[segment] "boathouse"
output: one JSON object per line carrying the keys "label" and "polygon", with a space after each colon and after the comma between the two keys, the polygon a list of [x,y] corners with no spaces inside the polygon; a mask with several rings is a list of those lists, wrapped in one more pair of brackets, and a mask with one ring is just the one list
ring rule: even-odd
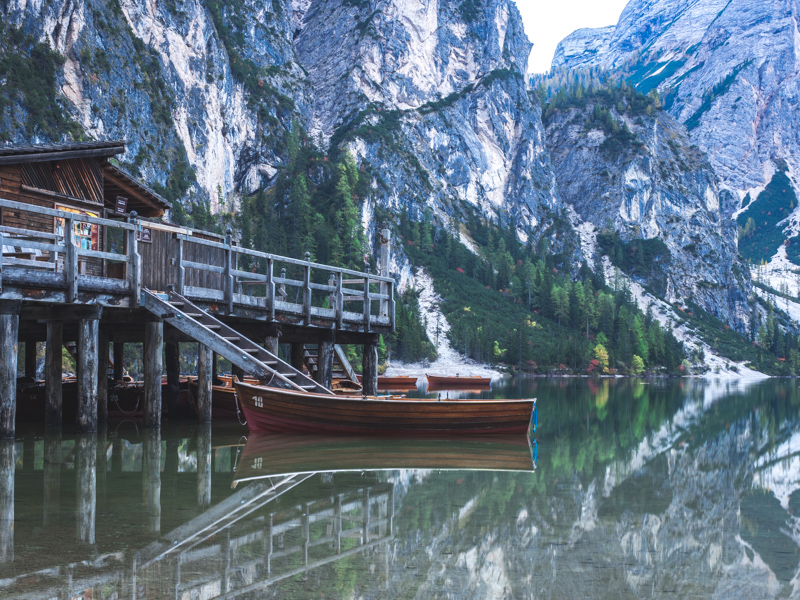
{"label": "boathouse", "polygon": [[[75,417],[79,430],[93,431],[108,417],[107,391],[113,363],[113,381],[121,378],[123,344],[144,342],[144,424],[160,426],[162,373],[166,369],[170,414],[178,406],[178,342],[198,343],[198,378],[197,417],[202,423],[212,420],[211,389],[216,354],[230,360],[236,374],[252,374],[289,388],[328,394],[339,343],[363,345],[364,393],[377,393],[377,336],[394,330],[394,281],[388,277],[390,233],[383,229],[377,273],[362,273],[311,262],[308,253],[303,259],[278,256],[238,247],[230,231],[223,236],[169,223],[170,203],[116,164],[113,158],[125,152],[125,142],[110,141],[0,147],[0,437],[13,437],[17,397],[17,342],[26,344],[25,376],[35,376],[35,343],[45,342],[47,401],[41,418],[50,426],[62,425],[61,347],[68,342],[76,343],[78,405]],[[292,345],[286,361],[279,359],[279,343]]]}

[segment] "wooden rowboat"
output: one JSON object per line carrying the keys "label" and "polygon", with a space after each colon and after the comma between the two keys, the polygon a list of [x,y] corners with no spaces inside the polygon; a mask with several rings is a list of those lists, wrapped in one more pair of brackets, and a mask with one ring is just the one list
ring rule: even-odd
{"label": "wooden rowboat", "polygon": [[[413,376],[378,376],[378,390],[385,391],[396,391],[416,389],[418,378]],[[363,383],[361,375],[357,375],[358,380]]]}
{"label": "wooden rowboat", "polygon": [[426,375],[428,382],[428,391],[447,390],[459,390],[463,389],[478,390],[485,390],[490,389],[491,378],[476,376],[448,376]]}
{"label": "wooden rowboat", "polygon": [[[232,384],[232,376],[228,375],[220,375],[216,378],[220,384],[212,385],[212,420],[235,420],[239,419],[239,412],[237,409],[237,403],[236,392]],[[189,381],[189,398],[193,409],[196,414],[197,406],[198,383],[196,377]],[[257,383],[258,379],[244,378],[247,383]]]}
{"label": "wooden rowboat", "polygon": [[233,487],[242,482],[278,475],[311,473],[409,469],[532,471],[536,467],[535,444],[526,436],[495,436],[388,438],[356,436],[322,436],[282,433],[254,434],[249,435],[237,467]]}
{"label": "wooden rowboat", "polygon": [[535,423],[535,399],[517,400],[484,400],[467,402],[428,400],[406,400],[401,398],[375,397],[331,396],[255,385],[233,381],[240,404],[245,414],[250,431],[273,432],[364,434],[502,434],[526,433]]}

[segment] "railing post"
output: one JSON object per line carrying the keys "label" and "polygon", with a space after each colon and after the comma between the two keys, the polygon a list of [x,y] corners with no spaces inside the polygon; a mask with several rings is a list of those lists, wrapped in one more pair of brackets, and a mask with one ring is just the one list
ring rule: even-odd
{"label": "railing post", "polygon": [[182,295],[184,294],[185,278],[185,268],[183,264],[184,241],[181,237],[179,233],[174,233],[173,236],[174,257],[173,257],[175,272],[174,270],[175,286],[177,293]]}
{"label": "railing post", "polygon": [[4,237],[2,233],[0,231],[0,293],[2,293],[2,256],[3,254],[2,249],[4,245]]}
{"label": "railing post", "polygon": [[133,296],[131,306],[139,306],[141,302],[141,258],[138,252],[138,245],[137,234],[140,229],[139,221],[135,218],[139,215],[134,211],[131,211],[128,222],[135,225],[135,231],[127,230],[129,267],[128,276],[130,289]]}
{"label": "railing post", "polygon": [[231,314],[233,310],[234,278],[232,274],[232,235],[229,228],[225,238],[224,263],[223,267],[224,271],[223,275],[224,279],[224,297],[227,308],[227,313]]}
{"label": "railing post", "polygon": [[[381,244],[379,258],[379,275],[385,277],[389,277],[389,268],[391,248],[391,231],[385,228],[380,231],[380,240]],[[381,298],[380,305],[380,309],[379,313],[381,317],[388,317],[390,308],[388,300]],[[380,287],[380,291],[381,295],[388,295],[389,287],[386,282],[381,282]]]}
{"label": "railing post", "polygon": [[65,221],[64,238],[65,246],[65,273],[67,289],[66,294],[66,302],[73,303],[77,300],[78,284],[78,254],[74,234],[74,219],[67,218]]}
{"label": "railing post", "polygon": [[275,321],[275,294],[274,271],[274,261],[270,256],[266,261],[266,275],[267,279],[266,284],[266,301],[269,321]]}
{"label": "railing post", "polygon": [[394,282],[390,282],[388,285],[389,305],[389,318],[391,327],[393,332],[395,329],[395,311],[394,286]]}
{"label": "railing post", "polygon": [[371,301],[369,285],[370,285],[369,272],[369,267],[365,271],[364,279],[363,308],[363,318],[365,331],[370,331],[370,323]]}
{"label": "railing post", "polygon": [[304,265],[304,278],[303,303],[304,325],[309,326],[311,322],[311,297],[312,297],[310,284],[311,278],[311,256],[309,252],[305,252],[306,265]]}
{"label": "railing post", "polygon": [[343,273],[339,270],[336,274],[335,310],[337,329],[341,329],[343,324],[344,301],[343,294]]}

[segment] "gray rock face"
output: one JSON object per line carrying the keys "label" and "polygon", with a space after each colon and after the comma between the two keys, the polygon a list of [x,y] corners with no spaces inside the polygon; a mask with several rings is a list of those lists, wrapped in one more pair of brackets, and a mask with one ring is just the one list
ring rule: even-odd
{"label": "gray rock face", "polygon": [[583,107],[574,107],[556,112],[547,129],[548,143],[562,201],[571,205],[579,216],[599,228],[617,231],[622,241],[662,239],[671,255],[667,266],[633,277],[670,301],[691,298],[714,315],[744,331],[748,312],[746,292],[750,285],[738,263],[734,224],[721,216],[720,193],[713,170],[702,152],[691,145],[684,128],[662,111],[644,112],[634,118],[629,112],[621,116],[613,106],[609,109],[621,133],[605,131],[591,118],[597,107],[608,109],[599,95],[590,97]]}
{"label": "gray rock face", "polygon": [[723,187],[733,191],[740,201],[749,193],[754,197],[768,184],[775,170],[774,159],[787,161],[793,180],[799,168],[797,103],[800,92],[797,74],[798,39],[797,34],[799,4],[794,0],[767,2],[746,0],[632,0],[624,10],[616,27],[597,30],[579,30],[561,42],[554,59],[554,68],[598,67],[630,76],[642,91],[659,89],[669,113],[689,128],[692,141],[707,153]]}

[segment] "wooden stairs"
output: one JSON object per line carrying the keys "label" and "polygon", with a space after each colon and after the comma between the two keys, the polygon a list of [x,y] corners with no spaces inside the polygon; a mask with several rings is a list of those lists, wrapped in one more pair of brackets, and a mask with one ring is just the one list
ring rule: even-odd
{"label": "wooden stairs", "polygon": [[[339,344],[334,344],[334,351],[333,379],[345,379],[353,382],[359,384],[358,378],[349,361],[344,350]],[[318,346],[314,344],[306,344],[304,347],[304,364],[306,369],[311,377],[316,379],[316,375],[318,371]]]}
{"label": "wooden stairs", "polygon": [[192,339],[203,344],[247,373],[259,378],[265,385],[294,389],[299,391],[333,395],[332,391],[326,388],[311,378],[203,310],[179,294],[172,292],[165,294],[155,293],[149,290],[142,290],[142,305],[150,312],[176,328]]}

